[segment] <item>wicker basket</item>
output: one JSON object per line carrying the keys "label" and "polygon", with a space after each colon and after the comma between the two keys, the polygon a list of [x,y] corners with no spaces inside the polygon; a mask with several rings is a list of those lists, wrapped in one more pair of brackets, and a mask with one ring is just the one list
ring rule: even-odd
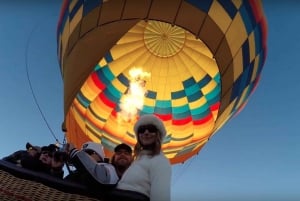
{"label": "wicker basket", "polygon": [[101,200],[94,197],[88,195],[87,189],[80,185],[74,184],[67,182],[62,181],[56,178],[52,178],[47,175],[40,174],[17,167],[14,167],[10,164],[8,164],[4,161],[0,161],[0,201],[43,201],[47,200],[64,201],[97,201]]}
{"label": "wicker basket", "polygon": [[106,189],[106,186],[99,185],[94,189],[89,189],[87,186],[67,181],[42,173],[33,171],[19,167],[6,161],[0,160],[0,201],[43,201],[47,200],[54,201],[149,201],[148,197],[140,193],[133,191],[117,189]]}

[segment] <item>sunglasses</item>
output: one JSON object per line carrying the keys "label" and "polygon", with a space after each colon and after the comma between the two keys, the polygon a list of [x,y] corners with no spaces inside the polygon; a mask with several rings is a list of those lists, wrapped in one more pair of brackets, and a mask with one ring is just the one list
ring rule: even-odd
{"label": "sunglasses", "polygon": [[137,131],[140,135],[141,134],[145,132],[147,130],[149,131],[147,132],[154,133],[158,131],[159,130],[155,127],[157,126],[151,125],[142,125],[144,126],[140,126]]}

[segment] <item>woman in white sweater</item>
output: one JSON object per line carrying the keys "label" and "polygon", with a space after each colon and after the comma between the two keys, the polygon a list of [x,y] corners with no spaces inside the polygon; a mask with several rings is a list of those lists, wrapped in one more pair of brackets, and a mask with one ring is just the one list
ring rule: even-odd
{"label": "woman in white sweater", "polygon": [[127,191],[134,191],[139,193],[148,197],[150,201],[170,201],[171,172],[171,165],[169,161],[161,151],[161,147],[162,141],[166,134],[166,130],[161,120],[157,117],[153,115],[143,115],[137,122],[134,127],[134,131],[137,137],[137,142],[135,146],[134,151],[135,160],[131,165],[125,172],[118,184],[116,189],[121,189]]}

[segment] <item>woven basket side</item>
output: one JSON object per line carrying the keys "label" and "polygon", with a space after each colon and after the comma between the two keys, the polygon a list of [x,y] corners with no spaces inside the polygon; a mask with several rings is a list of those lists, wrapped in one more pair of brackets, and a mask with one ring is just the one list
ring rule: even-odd
{"label": "woven basket side", "polygon": [[45,200],[66,201],[100,201],[97,199],[77,194],[67,193],[47,186],[38,182],[33,181],[19,178],[14,176],[6,171],[0,170],[0,201],[39,201]]}

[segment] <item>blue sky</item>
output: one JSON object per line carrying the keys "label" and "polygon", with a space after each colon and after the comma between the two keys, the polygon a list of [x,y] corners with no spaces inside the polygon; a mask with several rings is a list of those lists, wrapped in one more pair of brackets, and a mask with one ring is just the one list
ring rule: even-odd
{"label": "blue sky", "polygon": [[[211,139],[197,156],[183,164],[174,166],[173,170],[172,193],[172,201],[179,201],[186,197],[192,201],[200,200],[207,201],[293,201],[300,200],[300,134],[298,114],[300,110],[299,101],[300,95],[299,78],[300,70],[298,62],[300,49],[299,18],[300,1],[288,1],[282,2],[265,0],[263,4],[268,23],[268,47],[267,58],[258,87],[245,108],[240,114],[232,119],[215,135]],[[32,0],[0,0],[0,88],[1,94],[0,103],[1,107],[0,130],[2,139],[0,149],[0,158],[20,149],[24,149],[26,141],[38,145],[44,145],[55,142],[55,138],[63,141],[63,134],[60,129],[63,116],[63,84],[56,56],[56,26],[60,9],[61,1],[57,0],[36,1]]]}

